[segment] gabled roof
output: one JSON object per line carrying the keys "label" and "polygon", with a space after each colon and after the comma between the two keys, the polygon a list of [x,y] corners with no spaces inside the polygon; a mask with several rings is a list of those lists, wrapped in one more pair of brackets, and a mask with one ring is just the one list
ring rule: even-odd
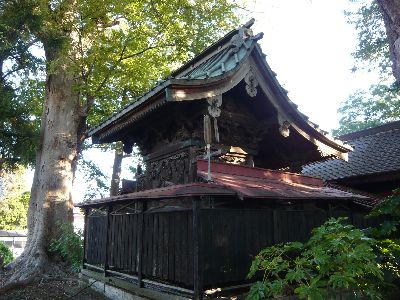
{"label": "gabled roof", "polygon": [[387,124],[364,130],[359,131],[338,137],[353,146],[354,150],[349,154],[349,158],[347,162],[339,160],[329,160],[322,162],[314,163],[304,166],[303,173],[309,175],[320,177],[327,180],[335,180],[353,177],[384,173],[396,171],[400,173],[400,121],[396,121]]}
{"label": "gabled roof", "polygon": [[276,109],[281,120],[290,123],[290,126],[306,139],[315,144],[324,156],[334,156],[346,159],[351,147],[329,136],[327,132],[319,129],[317,125],[309,121],[307,117],[297,110],[297,106],[287,97],[287,92],[277,81],[276,76],[267,63],[257,40],[261,39],[264,34],[253,35],[250,28],[255,20],[251,20],[243,26],[229,33],[217,42],[212,45],[199,55],[174,72],[164,81],[123,109],[96,127],[88,131],[94,143],[105,143],[118,140],[118,133],[131,126],[151,112],[171,103],[176,102],[211,98],[222,94],[230,90],[240,82],[247,79],[248,74],[252,75],[258,86]]}

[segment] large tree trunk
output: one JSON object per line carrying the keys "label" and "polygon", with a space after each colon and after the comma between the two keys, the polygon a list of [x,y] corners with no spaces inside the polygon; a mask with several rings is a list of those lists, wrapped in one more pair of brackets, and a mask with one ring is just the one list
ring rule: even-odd
{"label": "large tree trunk", "polygon": [[123,151],[119,148],[121,147],[117,147],[114,151],[115,153],[113,166],[113,170],[112,174],[110,192],[110,196],[113,196],[118,195],[121,177],[121,170],[123,155]]}
{"label": "large tree trunk", "polygon": [[379,6],[383,16],[386,29],[387,36],[389,44],[390,55],[391,55],[393,73],[397,84],[400,85],[400,0],[376,0]]}
{"label": "large tree trunk", "polygon": [[44,110],[42,117],[40,142],[37,152],[36,166],[31,193],[30,204],[28,214],[28,242],[23,254],[10,266],[15,270],[9,281],[11,285],[15,283],[25,283],[32,280],[46,269],[49,261],[47,253],[47,248],[51,239],[57,236],[60,223],[67,222],[71,223],[73,218],[73,206],[71,194],[80,140],[79,135],[82,131],[82,119],[80,111],[79,93],[74,88],[74,79],[60,66],[57,71],[47,76]]}

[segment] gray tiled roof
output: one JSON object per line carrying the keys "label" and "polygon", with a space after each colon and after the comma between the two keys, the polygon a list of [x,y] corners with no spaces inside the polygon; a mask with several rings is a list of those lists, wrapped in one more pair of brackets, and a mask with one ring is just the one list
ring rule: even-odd
{"label": "gray tiled roof", "polygon": [[333,180],[351,177],[376,174],[394,171],[400,171],[400,121],[390,123],[338,137],[342,140],[353,146],[354,150],[349,153],[349,158],[347,162],[342,160],[334,159],[329,160],[304,166],[302,173],[309,175],[320,177],[326,180]]}

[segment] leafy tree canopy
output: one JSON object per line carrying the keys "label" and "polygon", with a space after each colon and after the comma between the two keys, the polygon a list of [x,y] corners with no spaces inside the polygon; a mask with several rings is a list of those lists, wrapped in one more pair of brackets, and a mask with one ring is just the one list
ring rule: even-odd
{"label": "leafy tree canopy", "polygon": [[340,127],[337,129],[332,131],[334,136],[338,136],[352,132],[380,125],[389,122],[398,120],[400,117],[400,95],[398,89],[395,87],[381,84],[371,86],[369,91],[359,90],[350,96],[347,100],[343,102],[338,110],[341,117],[339,121]]}
{"label": "leafy tree canopy", "polygon": [[26,229],[27,225],[27,214],[29,202],[29,197],[30,195],[26,186],[24,178],[25,168],[18,166],[11,172],[0,172],[0,230],[15,230]]}
{"label": "leafy tree canopy", "polygon": [[[26,165],[34,162],[35,145],[38,138],[38,122],[34,122],[40,114],[38,106],[43,100],[42,90],[38,94],[38,89],[33,86],[33,81],[28,79],[19,83],[20,89],[16,88],[16,79],[22,76],[28,76],[31,71],[39,71],[41,64],[41,60],[32,54],[31,49],[37,42],[29,33],[26,26],[26,22],[32,17],[31,12],[24,7],[17,1],[0,1],[0,138],[1,142],[0,147],[0,170],[13,168],[18,164]],[[14,14],[18,11],[19,15]]]}
{"label": "leafy tree canopy", "polygon": [[9,170],[15,168],[17,164],[26,166],[33,163],[35,158],[35,150],[38,138],[39,125],[40,121],[39,117],[41,108],[41,104],[43,97],[43,85],[34,80],[24,80],[18,90],[14,90],[11,86],[7,85],[0,86],[0,138],[1,142],[0,147],[0,170]]}
{"label": "leafy tree canopy", "polygon": [[358,34],[358,44],[353,56],[355,59],[354,73],[359,69],[371,71],[379,71],[381,77],[380,82],[370,87],[368,91],[363,90],[359,90],[354,93],[346,100],[342,102],[338,111],[340,117],[339,124],[339,128],[333,131],[333,135],[340,135],[368,128],[400,119],[400,112],[399,108],[400,92],[398,86],[392,83],[394,80],[392,73],[388,40],[386,34],[384,21],[380,10],[376,0],[359,0],[355,2],[360,4],[358,10],[351,12],[345,12],[348,18],[348,22],[354,25]]}

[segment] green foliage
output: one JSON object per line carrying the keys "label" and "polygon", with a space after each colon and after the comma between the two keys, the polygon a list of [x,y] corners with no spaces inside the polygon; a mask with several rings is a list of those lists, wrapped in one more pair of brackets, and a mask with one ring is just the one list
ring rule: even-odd
{"label": "green foliage", "polygon": [[390,60],[389,47],[387,39],[383,17],[380,11],[376,0],[355,0],[354,2],[361,4],[356,11],[351,11],[345,12],[349,23],[354,25],[358,35],[358,44],[353,56],[356,60],[356,65],[353,69],[361,68],[369,70],[372,68],[378,68],[383,76],[385,76],[391,72],[390,67]]}
{"label": "green foliage", "polygon": [[86,192],[84,196],[84,202],[94,198],[98,198],[105,197],[109,192],[109,179],[107,175],[103,173],[99,167],[90,159],[81,158],[79,161],[79,171],[83,174],[85,181],[87,184]]}
{"label": "green foliage", "polygon": [[0,268],[4,266],[13,261],[13,255],[11,251],[5,243],[1,242],[0,243]]}
{"label": "green foliage", "polygon": [[72,270],[76,272],[79,272],[83,256],[83,234],[81,230],[74,230],[73,224],[59,224],[59,234],[58,238],[51,241],[48,249],[51,254],[61,256],[62,259],[71,266]]}
{"label": "green foliage", "polygon": [[30,49],[36,42],[32,37],[27,29],[25,22],[34,19],[32,12],[29,8],[28,1],[1,1],[0,4],[0,141],[0,170],[11,169],[18,164],[27,165],[33,163],[35,156],[35,148],[38,137],[38,125],[32,119],[32,111],[27,103],[28,99],[21,96],[16,86],[15,82],[32,71],[38,71],[42,65],[40,60],[33,55]]}
{"label": "green foliage", "polygon": [[359,90],[349,96],[349,98],[341,103],[337,113],[340,115],[339,128],[332,131],[333,135],[337,136],[360,130],[365,129],[393,121],[400,120],[400,92],[399,88],[389,82],[393,82],[389,49],[383,17],[380,11],[376,0],[354,0],[359,5],[357,10],[352,12],[345,12],[349,23],[354,25],[358,35],[358,45],[356,50],[353,54],[356,66],[352,70],[355,71],[360,68],[369,70],[379,70],[381,78],[379,84],[373,85],[369,88],[369,91]]}
{"label": "green foliage", "polygon": [[262,299],[266,297],[285,295],[295,293],[302,299],[325,299],[335,296],[340,292],[357,297],[379,298],[382,294],[382,288],[384,281],[384,273],[376,261],[377,257],[376,240],[370,238],[361,230],[355,228],[351,225],[344,224],[344,218],[334,219],[333,218],[314,230],[312,236],[305,244],[294,242],[276,245],[262,250],[256,257],[252,263],[248,277],[251,278],[262,271],[263,279],[252,286],[247,299]]}
{"label": "green foliage", "polygon": [[20,166],[16,166],[12,172],[0,172],[0,229],[5,230],[17,230],[26,229],[27,225],[27,214],[29,203],[30,194],[27,190],[24,177],[25,169]]}
{"label": "green foliage", "polygon": [[377,228],[368,228],[368,234],[377,239],[377,247],[379,248],[378,259],[379,264],[383,267],[385,274],[385,281],[398,287],[400,278],[400,240],[399,235],[400,213],[400,188],[396,188],[392,194],[385,198],[377,205],[373,209],[369,215],[371,217],[383,217],[384,221]]}
{"label": "green foliage", "polygon": [[390,195],[386,197],[377,204],[373,209],[370,214],[370,216],[389,216],[398,219],[400,219],[400,188],[396,188]]}
{"label": "green foliage", "polygon": [[387,218],[386,219],[377,230],[373,232],[374,235],[379,237],[388,237],[397,232],[398,227],[400,223],[400,188],[396,188],[392,194],[386,197],[378,204],[374,207],[369,216],[374,217],[382,216]]}
{"label": "green foliage", "polygon": [[27,216],[29,204],[30,192],[25,192],[20,195],[5,199],[0,204],[0,229],[5,230],[19,230],[27,228]]}
{"label": "green foliage", "polygon": [[376,126],[393,121],[400,120],[400,92],[397,87],[380,84],[371,86],[369,92],[359,90],[350,96],[346,101],[342,102],[338,111],[338,112],[341,117],[339,121],[339,128],[333,131],[333,136],[338,136],[352,132]]}
{"label": "green foliage", "polygon": [[35,148],[37,143],[39,126],[33,120],[33,115],[28,103],[29,99],[24,98],[20,93],[20,95],[8,85],[2,85],[1,80],[0,83],[0,162],[0,169],[12,169],[18,164],[27,165],[33,163],[35,156]]}

